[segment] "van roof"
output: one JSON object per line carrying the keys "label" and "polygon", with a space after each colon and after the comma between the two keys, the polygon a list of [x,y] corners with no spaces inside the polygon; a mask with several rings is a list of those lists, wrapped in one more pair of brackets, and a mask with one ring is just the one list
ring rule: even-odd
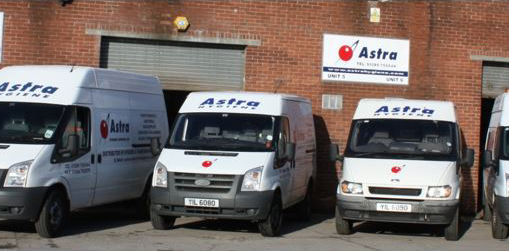
{"label": "van roof", "polygon": [[[0,83],[6,84],[6,90],[0,87],[0,91],[10,92],[9,96],[0,93],[0,101],[42,102],[44,103],[67,104],[73,104],[80,96],[78,89],[83,88],[99,89],[123,91],[147,93],[157,94],[161,94],[161,87],[157,77],[153,76],[107,69],[79,66],[49,65],[27,65],[23,66],[8,66],[0,70]],[[31,82],[31,86],[23,89],[23,85]],[[41,95],[45,93],[47,97],[43,99],[44,96],[33,95],[37,93]],[[55,91],[50,95],[48,94],[52,87]],[[19,84],[18,89],[11,86]],[[35,86],[39,87],[37,90]]]}
{"label": "van roof", "polygon": [[215,91],[213,92],[196,92],[190,93],[184,103],[181,107],[179,113],[236,113],[259,114],[272,115],[276,116],[282,114],[284,101],[290,101],[306,103],[310,104],[309,99],[289,94],[258,92],[228,91]]}
{"label": "van roof", "polygon": [[363,119],[392,119],[435,120],[442,121],[457,122],[454,103],[447,101],[425,100],[420,100],[397,98],[388,98],[386,99],[361,99],[358,105],[353,118],[354,120]]}

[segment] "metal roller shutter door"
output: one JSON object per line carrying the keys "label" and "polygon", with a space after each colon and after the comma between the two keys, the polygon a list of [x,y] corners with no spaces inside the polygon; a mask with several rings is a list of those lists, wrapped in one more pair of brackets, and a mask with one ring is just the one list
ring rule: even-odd
{"label": "metal roller shutter door", "polygon": [[213,90],[243,90],[245,57],[244,56],[244,46],[197,43],[164,41],[137,39],[128,39],[103,37],[101,44],[101,67],[159,76],[163,89],[174,90],[204,91]]}
{"label": "metal roller shutter door", "polygon": [[485,98],[494,98],[498,95],[505,92],[506,89],[509,89],[509,63],[495,62],[483,62],[482,87],[482,96]]}

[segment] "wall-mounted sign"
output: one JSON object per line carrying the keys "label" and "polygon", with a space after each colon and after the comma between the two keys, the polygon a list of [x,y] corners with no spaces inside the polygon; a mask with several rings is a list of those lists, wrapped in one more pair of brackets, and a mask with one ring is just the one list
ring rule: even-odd
{"label": "wall-mounted sign", "polygon": [[370,22],[379,23],[380,21],[381,12],[380,14],[380,8],[372,7],[374,8],[370,8]]}
{"label": "wall-mounted sign", "polygon": [[327,81],[334,81],[357,82],[388,84],[401,85],[408,85],[409,69],[409,40],[376,38],[372,37],[350,36],[340,35],[324,34],[323,45],[322,80]]}

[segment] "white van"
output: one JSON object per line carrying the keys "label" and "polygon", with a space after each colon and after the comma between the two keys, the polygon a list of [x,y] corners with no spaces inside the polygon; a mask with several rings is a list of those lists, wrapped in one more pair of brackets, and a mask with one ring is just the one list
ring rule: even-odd
{"label": "white van", "polygon": [[299,203],[300,215],[304,218],[309,218],[311,212],[310,203],[316,168],[315,133],[311,105],[308,99],[291,95],[248,92],[196,92],[189,95],[180,110],[168,142],[163,150],[155,167],[151,195],[151,224],[157,229],[166,229],[172,227],[177,216],[189,216],[249,220],[257,222],[263,236],[276,236],[280,230],[282,218],[282,210]]}
{"label": "white van", "polygon": [[458,240],[459,211],[461,188],[461,169],[470,167],[473,163],[473,150],[466,150],[457,121],[454,104],[450,102],[439,101],[396,99],[361,99],[354,115],[347,145],[343,156],[338,156],[338,145],[331,145],[331,160],[343,160],[342,173],[337,190],[336,225],[338,234],[351,234],[354,221],[368,221],[437,224],[445,225],[445,239]]}
{"label": "white van", "polygon": [[2,181],[0,191],[0,218],[29,220],[34,222],[37,232],[43,237],[53,237],[57,235],[71,210],[118,201],[138,198],[149,191],[152,171],[158,156],[157,143],[164,143],[168,136],[167,116],[161,88],[157,77],[87,67],[65,66],[15,66],[3,68],[0,73],[0,176]]}
{"label": "white van", "polygon": [[486,140],[485,150],[483,154],[483,194],[484,216],[484,220],[491,220],[492,232],[493,239],[506,239],[508,235],[509,225],[509,93],[504,93],[496,98],[493,108]]}

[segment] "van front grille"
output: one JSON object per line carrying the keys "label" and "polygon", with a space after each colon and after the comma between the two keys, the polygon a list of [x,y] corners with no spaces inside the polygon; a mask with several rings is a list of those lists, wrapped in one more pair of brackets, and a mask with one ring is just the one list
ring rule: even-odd
{"label": "van front grille", "polygon": [[235,175],[206,174],[188,173],[173,173],[173,183],[177,191],[193,192],[228,193],[232,189],[235,179]]}
{"label": "van front grille", "polygon": [[407,188],[398,188],[378,187],[369,187],[369,192],[372,194],[390,195],[407,196],[418,196],[420,195],[422,190],[421,189]]}

